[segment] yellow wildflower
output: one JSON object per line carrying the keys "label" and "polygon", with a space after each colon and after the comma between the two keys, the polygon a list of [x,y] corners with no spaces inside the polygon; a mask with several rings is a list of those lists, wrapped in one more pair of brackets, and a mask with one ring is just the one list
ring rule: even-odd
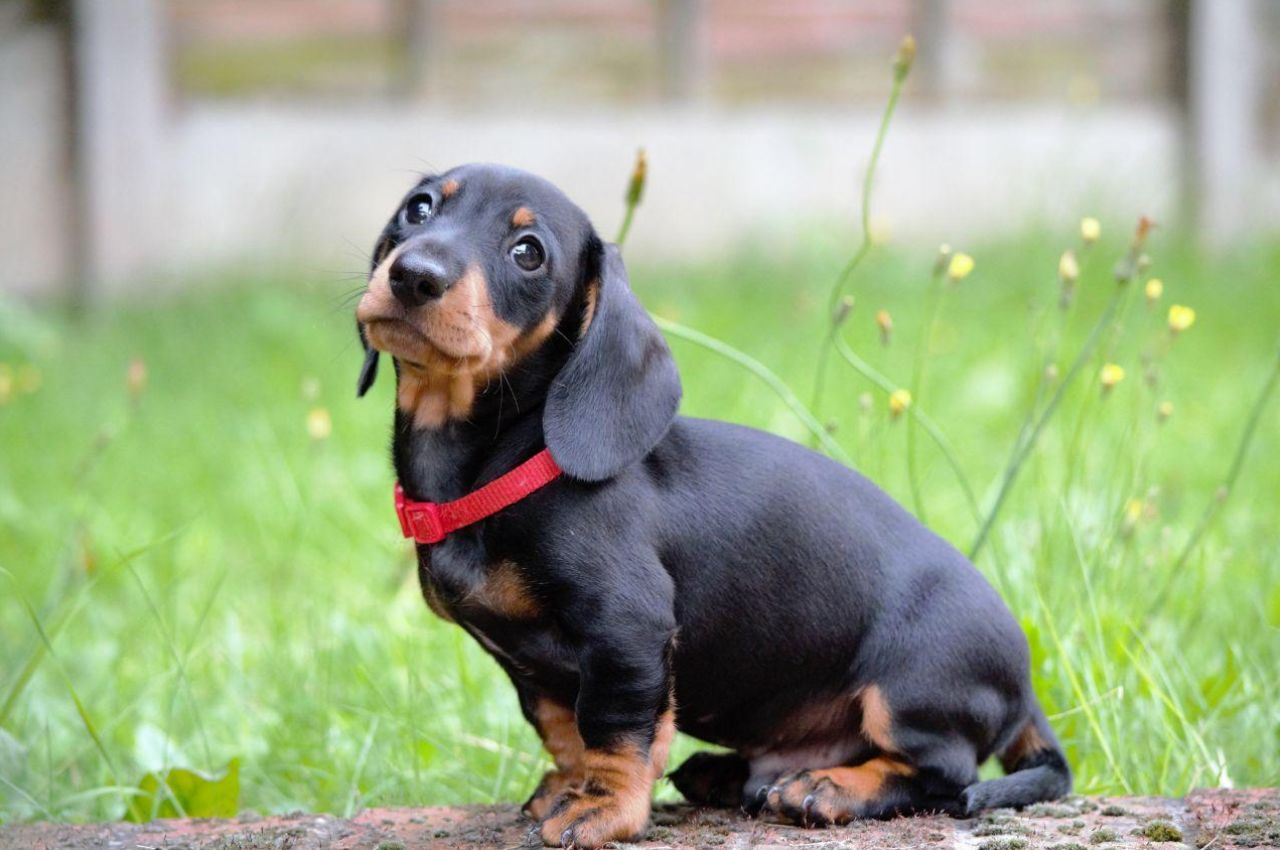
{"label": "yellow wildflower", "polygon": [[1174,404],[1170,401],[1166,400],[1159,403],[1157,410],[1157,418],[1159,422],[1164,422],[1171,416],[1174,411]]}
{"label": "yellow wildflower", "polygon": [[309,436],[315,441],[323,441],[331,435],[332,429],[332,424],[329,412],[323,407],[312,408],[307,417],[306,425]]}
{"label": "yellow wildflower", "polygon": [[951,258],[948,267],[948,276],[952,282],[957,282],[968,276],[972,271],[975,264],[973,259],[970,255],[963,253],[956,253]]}
{"label": "yellow wildflower", "polygon": [[875,318],[876,323],[880,330],[881,340],[883,344],[888,345],[891,339],[893,328],[893,322],[890,313],[886,310],[882,309],[877,311]]}
{"label": "yellow wildflower", "polygon": [[1093,217],[1084,217],[1080,223],[1080,232],[1083,242],[1087,245],[1094,243],[1100,238],[1100,223],[1098,219]]}
{"label": "yellow wildflower", "polygon": [[8,364],[0,363],[0,405],[6,404],[10,399],[12,395],[13,385],[13,379],[11,367]]}
{"label": "yellow wildflower", "polygon": [[1145,512],[1146,507],[1142,498],[1133,497],[1126,501],[1124,512],[1124,521],[1127,526],[1131,528],[1137,524],[1142,518]]}
{"label": "yellow wildflower", "polygon": [[1168,314],[1168,322],[1170,330],[1175,334],[1177,334],[1188,329],[1194,324],[1196,317],[1195,309],[1181,305],[1175,304],[1170,306]]}
{"label": "yellow wildflower", "polygon": [[1125,375],[1125,371],[1123,367],[1113,363],[1107,363],[1102,368],[1099,377],[1104,393],[1109,391],[1124,379]]}
{"label": "yellow wildflower", "polygon": [[891,415],[895,419],[901,416],[911,405],[912,401],[912,397],[909,391],[905,389],[897,389],[890,394],[888,402]]}
{"label": "yellow wildflower", "polygon": [[1146,282],[1144,290],[1147,301],[1150,304],[1160,299],[1163,293],[1163,282],[1158,278],[1151,278]]}
{"label": "yellow wildflower", "polygon": [[1079,275],[1079,266],[1074,252],[1070,250],[1066,250],[1061,256],[1058,268],[1058,274],[1063,283],[1069,285],[1074,284]]}

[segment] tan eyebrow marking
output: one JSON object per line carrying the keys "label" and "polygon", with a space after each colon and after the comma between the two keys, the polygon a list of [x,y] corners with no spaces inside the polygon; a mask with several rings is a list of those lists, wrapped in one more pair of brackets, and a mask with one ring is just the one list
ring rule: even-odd
{"label": "tan eyebrow marking", "polygon": [[449,179],[444,182],[441,187],[442,197],[448,198],[455,194],[460,188],[460,182],[455,179]]}
{"label": "tan eyebrow marking", "polygon": [[516,210],[512,217],[511,221],[512,227],[518,228],[521,227],[527,227],[533,224],[535,220],[535,215],[530,209],[522,206]]}

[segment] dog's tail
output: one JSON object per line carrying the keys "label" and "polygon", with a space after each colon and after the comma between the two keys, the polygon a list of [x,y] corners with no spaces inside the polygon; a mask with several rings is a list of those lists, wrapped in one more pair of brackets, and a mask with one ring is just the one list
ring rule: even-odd
{"label": "dog's tail", "polygon": [[1072,785],[1071,771],[1062,750],[1056,741],[1041,708],[1033,702],[1031,715],[1011,741],[998,755],[1006,775],[997,779],[979,782],[965,788],[960,799],[963,816],[970,816],[984,809],[1025,806],[1030,804],[1057,799],[1070,793]]}

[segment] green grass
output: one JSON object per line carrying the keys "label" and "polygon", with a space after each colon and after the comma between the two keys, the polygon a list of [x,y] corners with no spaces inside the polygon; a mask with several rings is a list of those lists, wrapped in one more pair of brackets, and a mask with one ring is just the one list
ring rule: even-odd
{"label": "green grass", "polygon": [[[308,287],[260,272],[211,281],[180,296],[115,303],[83,322],[0,303],[0,355],[12,385],[0,411],[0,786],[0,818],[116,818],[146,772],[176,766],[214,771],[239,758],[242,807],[265,811],[524,799],[544,766],[535,734],[522,722],[506,677],[467,636],[427,612],[391,511],[387,450],[392,391],[387,376],[363,402],[353,399],[359,351],[340,282]],[[1149,248],[1166,294],[1154,310],[1136,292],[1121,329],[1084,368],[1019,477],[978,563],[1015,609],[1033,641],[1035,681],[1086,792],[1178,793],[1196,785],[1274,783],[1280,774],[1280,536],[1279,405],[1265,414],[1235,491],[1179,573],[1170,569],[1226,470],[1278,345],[1280,246],[1261,247],[1209,262],[1158,231]],[[1074,225],[968,249],[978,260],[973,275],[944,291],[918,404],[945,432],[983,507],[988,505],[1034,393],[1043,349],[1057,328],[1057,254],[1076,238]],[[777,258],[742,253],[728,266],[634,268],[634,286],[651,309],[747,350],[809,399],[829,285],[848,247],[816,238]],[[904,387],[910,380],[933,256],[891,247],[874,250],[852,284],[858,303],[842,331],[853,349]],[[889,417],[884,393],[833,360],[820,417],[860,468],[906,504],[914,504],[905,461],[906,420]],[[684,413],[738,421],[804,440],[809,435],[768,387],[722,357],[674,339],[685,384]],[[1115,285],[1109,276],[1130,222],[1104,221],[1107,238],[1082,256],[1084,272],[1058,361],[1062,372]],[[934,444],[919,433],[920,493],[934,528],[965,550],[978,524]],[[1163,316],[1170,302],[1196,306],[1198,323],[1170,344]],[[1105,399],[1095,378],[1106,352],[1128,375]],[[331,437],[308,437],[308,411],[320,406],[332,415]],[[147,364],[146,389],[132,399],[125,374],[135,356]],[[894,315],[893,342],[882,346],[872,315],[882,307]],[[1159,388],[1144,384],[1143,352],[1159,356]],[[1123,520],[1128,499],[1148,505],[1132,528]],[[1176,405],[1166,424],[1155,421],[1158,402]]]}

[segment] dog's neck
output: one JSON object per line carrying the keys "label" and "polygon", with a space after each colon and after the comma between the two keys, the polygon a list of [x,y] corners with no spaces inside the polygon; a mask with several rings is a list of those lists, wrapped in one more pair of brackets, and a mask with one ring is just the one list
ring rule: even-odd
{"label": "dog's neck", "polygon": [[[549,386],[568,354],[568,346],[554,342],[530,356],[503,377],[478,390],[466,418],[451,418],[434,427],[424,427],[413,413],[397,406],[393,442],[393,462],[398,478],[410,498],[436,502],[454,501],[520,464],[545,446],[542,424],[543,403]],[[403,376],[397,368],[398,393]]]}

